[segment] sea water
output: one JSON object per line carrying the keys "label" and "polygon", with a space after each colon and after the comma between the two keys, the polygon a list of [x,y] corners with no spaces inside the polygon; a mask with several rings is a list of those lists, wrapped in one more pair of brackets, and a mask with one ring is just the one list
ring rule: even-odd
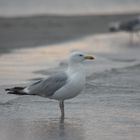
{"label": "sea water", "polygon": [[79,15],[88,14],[99,14],[110,13],[110,14],[114,13],[133,12],[139,12],[140,1],[138,0],[94,0],[58,0],[23,0],[25,1],[19,0],[1,0],[0,3],[0,16],[19,16],[23,15],[48,14],[60,14],[64,15],[75,14],[81,14]]}

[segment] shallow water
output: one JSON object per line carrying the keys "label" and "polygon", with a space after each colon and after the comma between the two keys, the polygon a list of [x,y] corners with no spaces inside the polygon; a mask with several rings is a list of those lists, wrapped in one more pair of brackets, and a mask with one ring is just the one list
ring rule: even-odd
{"label": "shallow water", "polygon": [[[90,36],[81,40],[46,47],[44,46],[38,48],[17,50],[10,54],[5,54],[0,57],[0,64],[1,68],[0,75],[1,78],[0,85],[0,136],[1,140],[24,140],[22,139],[31,140],[66,140],[64,139],[70,140],[74,139],[79,140],[133,140],[131,139],[139,140],[140,134],[140,83],[140,58],[139,53],[140,47],[138,38],[135,38],[135,44],[129,44],[127,34],[119,33],[114,35],[109,34],[96,36]],[[92,62],[89,61],[85,63],[88,78],[87,81],[86,87],[80,96],[71,100],[65,101],[66,118],[64,123],[60,123],[59,117],[60,113],[57,101],[47,99],[35,96],[26,96],[6,95],[4,91],[5,87],[17,84],[27,84],[30,79],[43,77],[55,72],[57,66],[57,70],[61,70],[60,66],[65,69],[66,65],[66,58],[69,51],[79,49],[96,56],[96,61]]]}

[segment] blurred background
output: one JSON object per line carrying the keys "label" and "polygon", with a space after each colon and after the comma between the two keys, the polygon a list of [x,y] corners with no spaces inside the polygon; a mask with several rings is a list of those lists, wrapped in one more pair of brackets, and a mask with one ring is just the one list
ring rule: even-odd
{"label": "blurred background", "polygon": [[[139,37],[133,37],[131,29],[131,27],[135,26],[134,22],[139,25],[139,14],[140,10],[139,8],[140,4],[139,0],[103,0],[70,0],[26,0],[0,0],[0,60],[1,69],[0,73],[1,77],[1,83],[4,84],[11,83],[12,80],[14,84],[18,82],[15,81],[25,81],[32,78],[41,76],[35,71],[40,71],[40,69],[47,69],[52,66],[52,62],[56,64],[56,60],[61,61],[58,59],[65,59],[67,53],[73,50],[79,49],[95,53],[101,51],[101,49],[102,53],[106,52],[108,46],[112,49],[114,48],[107,44],[106,43],[107,47],[102,47],[102,50],[100,47],[102,43],[105,45],[105,36],[107,41],[111,44],[112,39],[109,38],[115,33],[109,34],[110,31],[117,32],[117,33],[123,30],[126,34],[115,36],[121,39],[113,39],[115,40],[127,43],[132,43],[135,39],[137,44]],[[79,42],[89,36],[94,36],[100,34],[104,38],[97,42],[101,37],[95,37],[89,40],[95,40],[93,44],[88,41],[84,41],[80,44],[76,46],[76,41]],[[122,26],[119,28],[120,22],[124,22]],[[15,51],[13,53],[7,54],[7,53]],[[63,57],[61,53],[65,52]],[[52,46],[56,46],[55,50]],[[68,43],[74,43],[71,45]],[[90,45],[84,45],[85,43]],[[59,49],[61,45],[62,49]],[[15,52],[18,50],[21,52]],[[22,75],[20,74],[22,69]],[[36,73],[35,75],[32,73]],[[104,37],[103,36],[106,33]]]}
{"label": "blurred background", "polygon": [[[139,140],[140,136],[140,113],[139,109],[140,105],[140,43],[140,0],[0,0],[0,139],[3,140],[39,140],[60,140],[64,139],[71,140],[102,140],[108,139],[117,140],[125,139],[130,140],[134,139]],[[67,115],[65,124],[59,124],[58,111],[56,106],[56,102],[41,98],[24,96],[24,97],[4,94],[4,88],[21,85],[25,85],[31,82],[50,75],[66,68],[67,64],[67,57],[70,52],[76,50],[80,50],[97,57],[95,62],[85,62],[87,77],[87,82],[86,87],[81,96],[67,102]]]}
{"label": "blurred background", "polygon": [[73,14],[74,15],[78,14],[82,15],[91,14],[112,14],[116,13],[139,12],[140,9],[139,8],[140,1],[138,0],[114,0],[103,0],[105,1],[99,0],[70,0],[72,1],[66,0],[23,0],[1,0],[0,3],[0,15],[3,16],[14,16],[29,15],[48,14],[52,14],[61,15],[59,14],[65,15],[69,15]]}

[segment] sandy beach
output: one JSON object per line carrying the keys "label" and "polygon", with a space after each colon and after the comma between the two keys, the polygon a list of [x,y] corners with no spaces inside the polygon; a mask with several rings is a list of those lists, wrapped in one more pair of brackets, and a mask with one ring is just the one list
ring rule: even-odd
{"label": "sandy beach", "polygon": [[[129,34],[120,32],[120,33],[113,34],[109,33],[107,27],[109,22],[124,19],[128,19],[139,14],[126,14],[128,15],[80,16],[68,17],[44,16],[40,17],[8,18],[0,18],[0,78],[0,139],[5,140],[76,140],[139,140],[140,122],[140,58],[139,54],[140,50],[140,40],[136,35],[134,44],[130,44],[129,39]],[[34,80],[48,76],[51,74],[66,68],[66,64],[67,54],[73,50],[81,50],[95,56],[97,61],[91,62],[89,61],[84,64],[86,66],[87,80],[86,86],[83,92],[77,97],[71,100],[66,101],[66,119],[64,123],[60,123],[59,116],[60,114],[57,101],[47,99],[35,96],[27,96],[7,95],[3,88],[5,88],[17,85],[26,85]]]}

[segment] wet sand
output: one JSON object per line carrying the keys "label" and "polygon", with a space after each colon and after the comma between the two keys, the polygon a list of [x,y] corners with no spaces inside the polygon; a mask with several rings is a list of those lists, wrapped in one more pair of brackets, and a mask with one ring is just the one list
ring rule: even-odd
{"label": "wet sand", "polygon": [[[60,65],[54,65],[57,63],[57,59],[63,60],[63,58],[69,51],[77,46],[77,48],[92,53],[96,54],[96,62],[93,63],[89,62],[84,64],[88,67],[87,72],[90,76],[87,79],[86,89],[77,97],[71,100],[66,101],[66,118],[64,123],[61,123],[59,117],[60,113],[57,101],[47,99],[35,96],[25,96],[7,95],[4,90],[5,87],[14,86],[15,79],[12,85],[1,85],[0,92],[0,134],[1,140],[39,140],[60,140],[64,139],[71,140],[71,139],[82,140],[133,140],[131,139],[139,140],[140,122],[140,82],[139,45],[131,47],[126,45],[122,41],[126,41],[128,36],[121,33],[117,35],[93,36],[75,42],[60,44],[60,46],[47,47],[37,48],[33,52],[38,59],[37,52],[39,55],[41,51],[52,52],[48,57],[50,61],[55,62],[53,66],[57,66],[57,71]],[[37,77],[42,74],[45,76],[55,72],[55,67],[48,70],[44,66],[45,62],[41,63],[43,59],[39,59],[41,60],[35,61],[38,66],[38,70],[36,69],[31,75],[32,69],[28,68],[23,75],[18,75],[16,79],[24,80],[25,76],[30,74],[32,78]],[[30,48],[13,53],[15,56],[20,53],[25,55],[28,60],[28,54],[31,58]],[[120,42],[116,39],[124,37]],[[96,47],[91,46],[93,43],[97,45]],[[112,45],[117,41],[116,47]],[[27,63],[21,63],[24,65],[28,63],[23,59],[21,59]],[[2,56],[4,57],[9,56],[9,54]],[[38,56],[42,58],[42,54]],[[19,65],[15,60],[15,64]],[[27,80],[24,84],[28,84]],[[15,84],[22,83],[22,81]],[[64,47],[68,45],[68,48]],[[58,47],[58,50],[55,49]]]}
{"label": "wet sand", "polygon": [[[40,97],[24,96],[25,97],[10,95],[5,95],[1,88],[1,92],[3,96],[9,96],[10,100],[5,99],[5,102],[0,104],[0,134],[1,140],[39,140],[37,139],[46,140],[44,139],[53,140],[60,140],[65,139],[69,140],[73,139],[80,140],[125,140],[133,140],[131,139],[139,140],[140,134],[139,135],[140,127],[140,97],[139,78],[137,77],[140,73],[139,68],[130,68],[128,69],[116,69],[116,71],[111,71],[105,72],[97,78],[93,79],[93,76],[88,82],[87,86],[83,93],[76,98],[68,101],[66,101],[66,118],[64,123],[60,123],[59,116],[60,114],[57,102],[52,100],[46,99]],[[114,72],[116,73],[114,78]]]}
{"label": "wet sand", "polygon": [[[32,48],[27,48],[26,43],[31,45],[28,41],[24,44],[22,49],[14,50],[8,48],[8,42],[3,44],[13,53],[3,53],[0,57],[0,64],[1,68],[0,73],[0,137],[1,140],[71,140],[139,140],[140,134],[140,83],[140,58],[139,53],[140,49],[139,40],[136,36],[135,40],[136,44],[129,44],[128,39],[129,35],[124,33],[119,33],[115,34],[104,34],[89,36],[84,38],[62,43],[49,44]],[[3,88],[5,88],[17,85],[26,85],[31,79],[35,79],[45,77],[53,73],[66,67],[66,57],[70,50],[80,49],[96,56],[96,62],[87,62],[85,63],[87,75],[87,83],[83,92],[77,97],[71,100],[66,101],[66,118],[64,123],[60,123],[59,115],[60,115],[59,109],[57,101],[47,99],[35,96],[25,96],[7,95]]]}

